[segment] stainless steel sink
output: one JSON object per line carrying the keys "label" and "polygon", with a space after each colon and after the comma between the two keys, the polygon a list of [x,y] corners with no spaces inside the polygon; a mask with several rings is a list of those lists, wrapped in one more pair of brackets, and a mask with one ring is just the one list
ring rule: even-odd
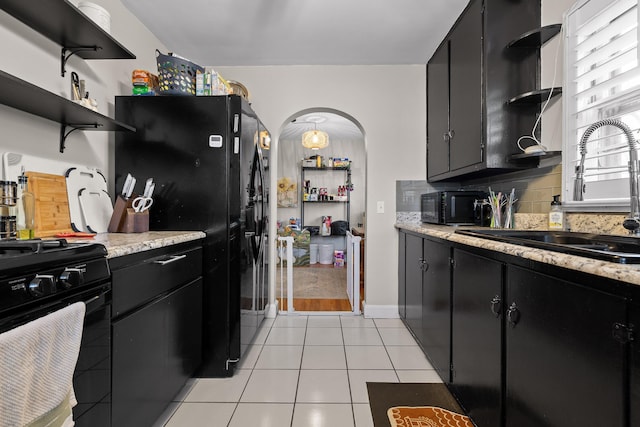
{"label": "stainless steel sink", "polygon": [[456,233],[514,244],[559,252],[619,263],[633,264],[640,263],[640,238],[629,236],[621,236],[561,231],[543,231],[496,229],[489,229],[485,230],[456,230]]}

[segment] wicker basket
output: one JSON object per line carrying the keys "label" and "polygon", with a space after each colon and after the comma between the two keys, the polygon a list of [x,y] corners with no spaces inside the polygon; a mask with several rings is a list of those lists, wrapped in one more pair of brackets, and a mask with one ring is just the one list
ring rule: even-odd
{"label": "wicker basket", "polygon": [[160,90],[159,93],[165,95],[196,95],[196,75],[198,71],[204,72],[204,68],[191,62],[176,56],[170,55],[165,55],[156,49],[156,55]]}

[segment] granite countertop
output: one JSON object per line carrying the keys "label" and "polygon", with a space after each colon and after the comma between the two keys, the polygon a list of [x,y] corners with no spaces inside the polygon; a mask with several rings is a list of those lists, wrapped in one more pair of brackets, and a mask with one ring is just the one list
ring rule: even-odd
{"label": "granite countertop", "polygon": [[[395,228],[416,232],[422,234],[471,246],[482,248],[516,256],[565,268],[575,270],[640,286],[640,265],[621,264],[593,259],[534,248],[474,237],[455,233],[456,227],[421,223],[397,222]],[[474,227],[458,227],[470,229]]]}
{"label": "granite countertop", "polygon": [[206,236],[204,232],[196,231],[151,231],[142,233],[102,233],[98,234],[92,239],[66,239],[70,242],[77,242],[88,243],[90,242],[103,244],[106,248],[108,253],[106,258],[113,258],[132,254],[186,242],[200,239]]}

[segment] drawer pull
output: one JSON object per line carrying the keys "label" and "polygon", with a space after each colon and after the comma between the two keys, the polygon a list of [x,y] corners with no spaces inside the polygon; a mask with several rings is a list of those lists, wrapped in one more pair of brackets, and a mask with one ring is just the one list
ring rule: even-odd
{"label": "drawer pull", "polygon": [[154,263],[159,264],[163,266],[174,262],[187,257],[186,253],[181,255],[172,256],[171,255],[169,259],[162,260],[158,260],[154,261]]}

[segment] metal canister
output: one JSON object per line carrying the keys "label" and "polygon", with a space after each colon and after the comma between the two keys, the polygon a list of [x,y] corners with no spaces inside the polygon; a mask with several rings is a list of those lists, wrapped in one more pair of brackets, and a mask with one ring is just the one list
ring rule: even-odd
{"label": "metal canister", "polygon": [[17,235],[17,221],[16,216],[0,216],[0,239],[6,239],[15,238]]}
{"label": "metal canister", "polygon": [[0,181],[0,205],[7,206],[15,206],[17,202],[17,183],[13,181]]}

